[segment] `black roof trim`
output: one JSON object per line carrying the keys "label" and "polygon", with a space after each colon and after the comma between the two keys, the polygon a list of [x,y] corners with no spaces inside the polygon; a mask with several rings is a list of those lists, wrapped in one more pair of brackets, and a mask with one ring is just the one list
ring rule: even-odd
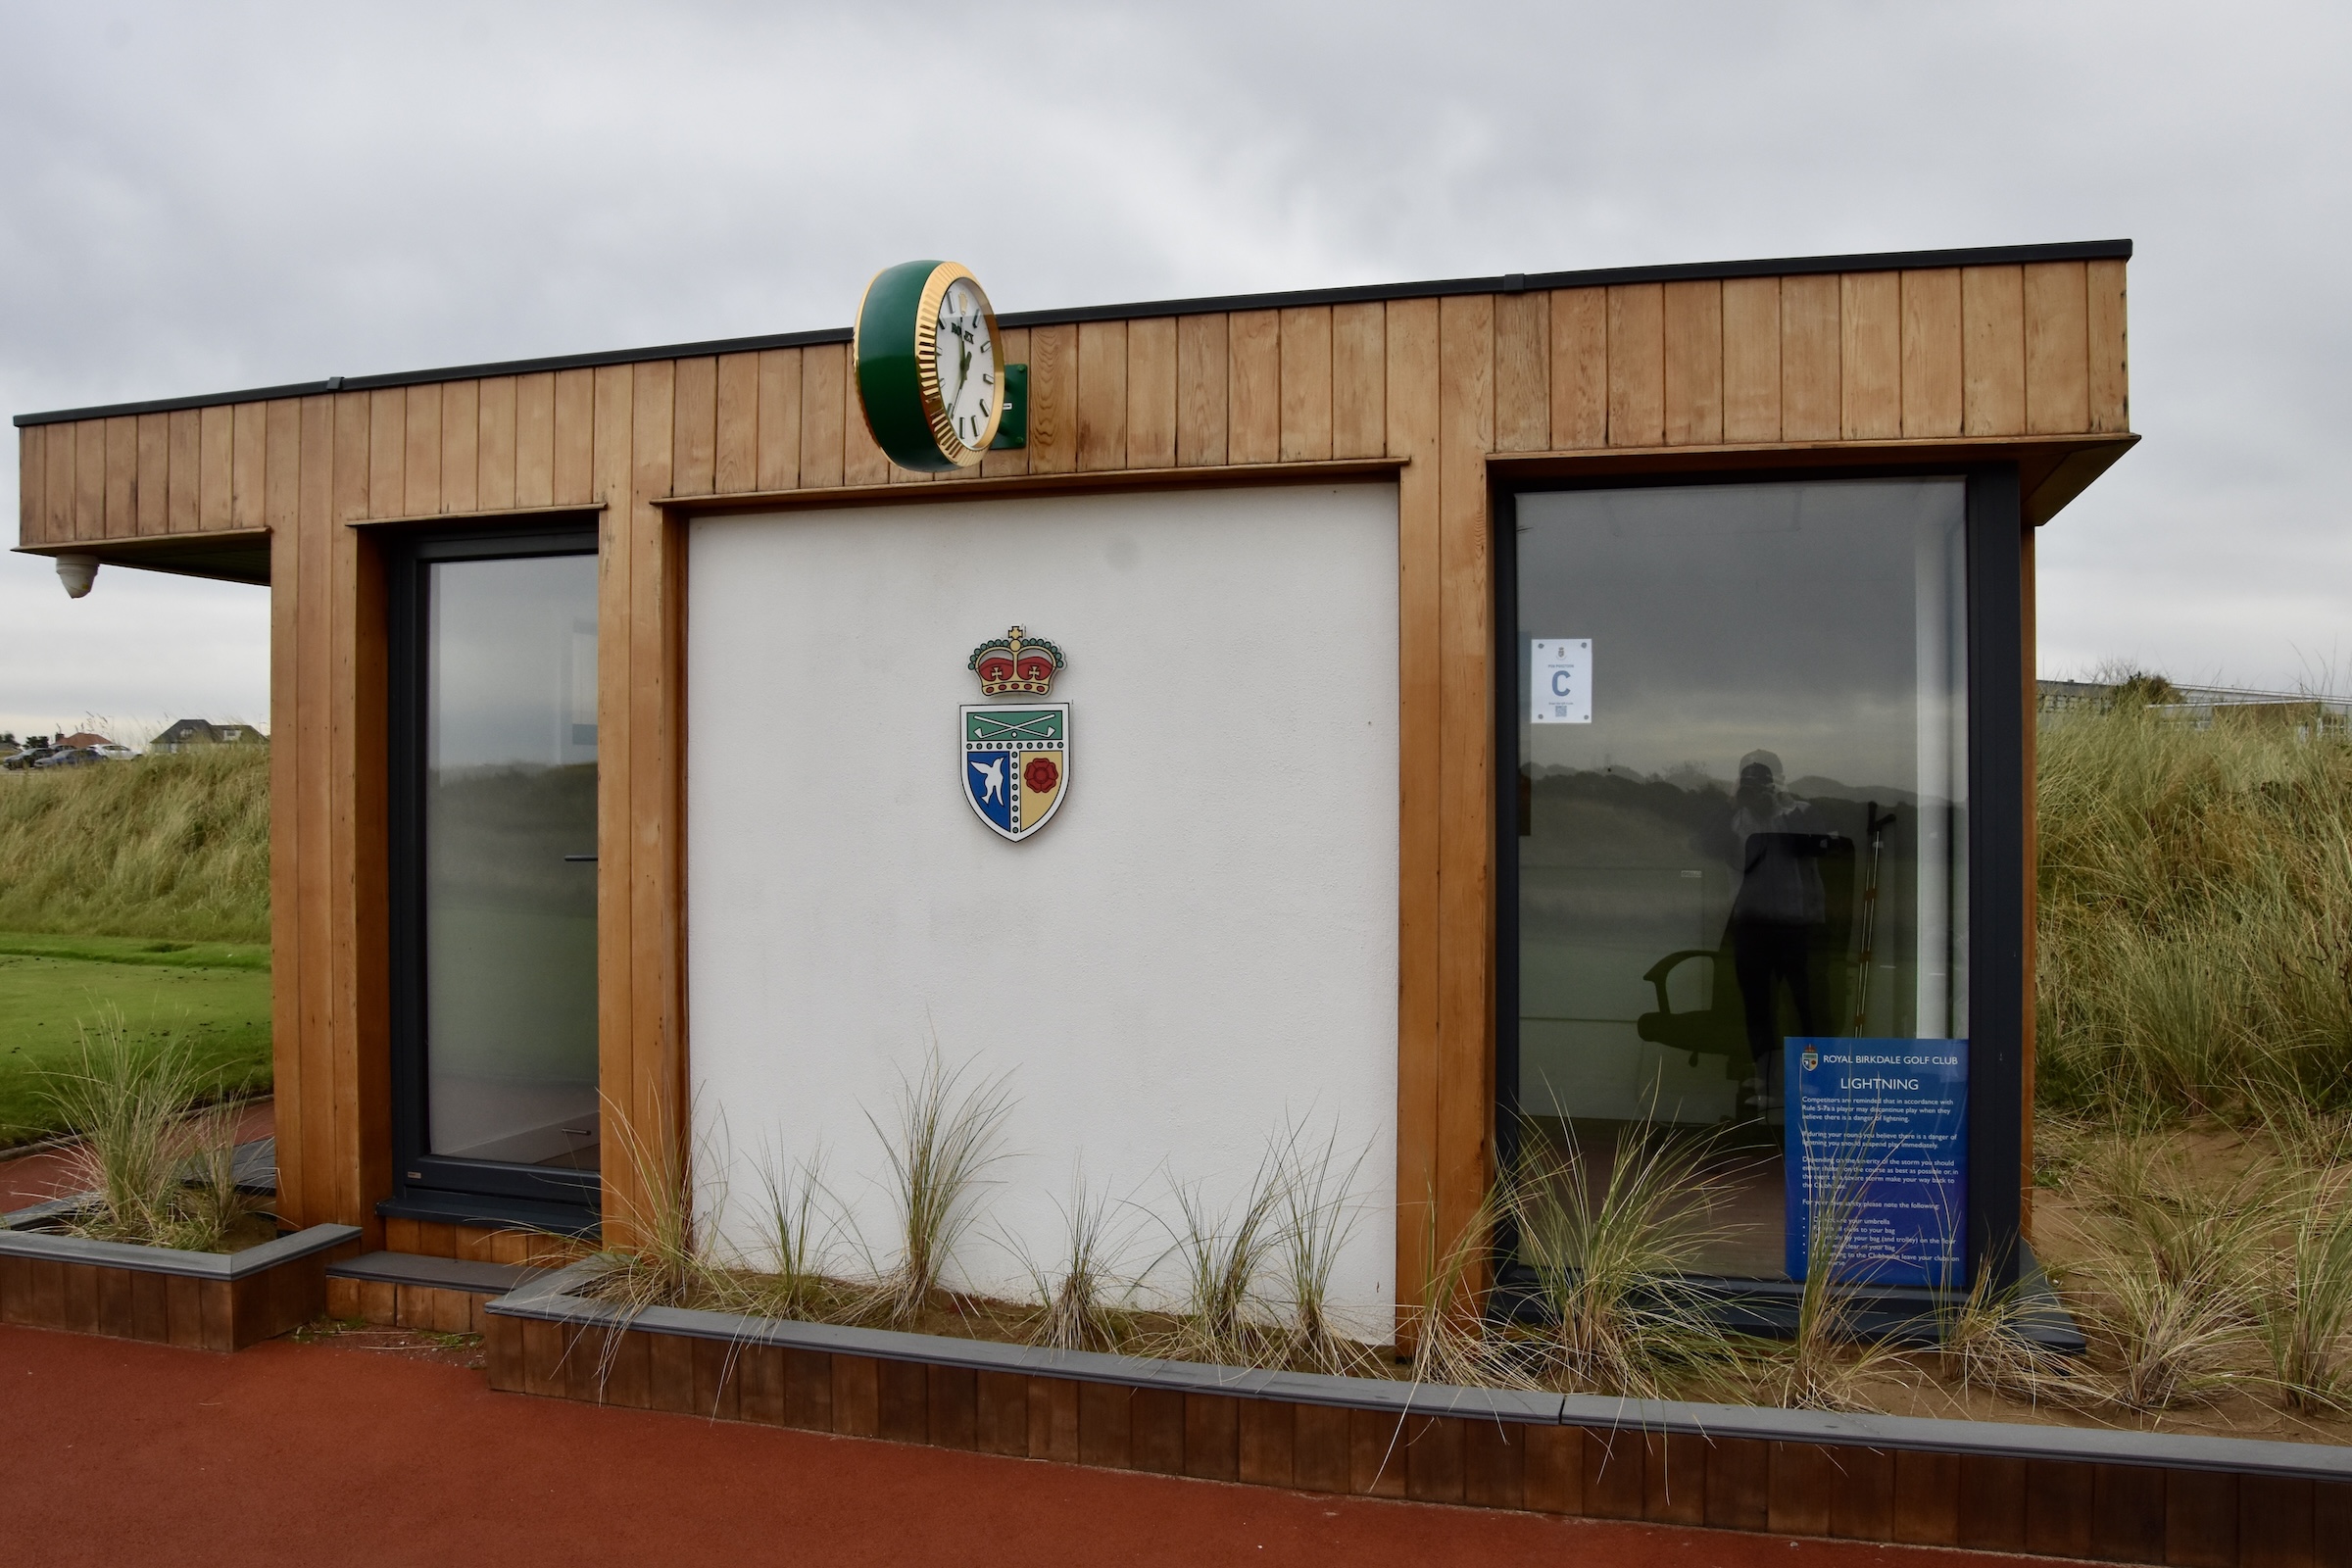
{"label": "black roof trim", "polygon": [[[1186,299],[1002,314],[999,322],[1007,328],[1160,317],[1653,282],[2094,260],[2130,260],[2134,248],[2130,239],[1613,268]],[[853,333],[845,327],[346,377],[220,393],[18,415],[13,421],[19,427],[352,391],[374,390],[484,377],[849,342]]]}

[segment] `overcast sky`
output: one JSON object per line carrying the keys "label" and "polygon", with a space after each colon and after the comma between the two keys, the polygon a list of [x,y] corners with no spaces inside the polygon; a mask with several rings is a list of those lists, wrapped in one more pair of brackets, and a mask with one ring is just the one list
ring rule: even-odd
{"label": "overcast sky", "polygon": [[[2352,540],[2344,483],[2352,340],[2352,12],[2340,5],[2021,4],[1290,4],[1200,0],[1173,7],[657,5],[0,4],[0,406],[21,412],[451,364],[845,324],[870,272],[911,255],[948,255],[974,268],[1001,311],[1412,278],[1756,257],[2130,236],[2133,453],[2041,536],[2042,672],[2128,660],[2188,679],[2352,689]],[[268,714],[265,591],[107,568],[90,598],[69,603],[44,560],[0,557],[0,727]]]}

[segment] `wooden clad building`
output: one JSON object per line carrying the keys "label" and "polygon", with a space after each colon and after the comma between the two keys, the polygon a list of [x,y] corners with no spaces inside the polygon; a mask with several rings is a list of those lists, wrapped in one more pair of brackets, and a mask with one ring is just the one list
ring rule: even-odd
{"label": "wooden clad building", "polygon": [[[846,329],[368,377],[20,417],[21,550],[268,585],[271,598],[272,930],[279,1168],[284,1218],[364,1226],[372,1244],[468,1250],[505,1211],[410,1183],[396,1133],[400,857],[398,572],[423,541],[531,528],[592,530],[595,561],[595,1033],[605,1105],[660,1153],[688,1156],[696,1041],[690,995],[689,858],[688,623],[703,591],[686,569],[697,520],[863,509],[880,524],[950,501],[1394,486],[1395,912],[1394,1305],[1411,1308],[1432,1241],[1460,1233],[1492,1182],[1518,1037],[1517,871],[1507,863],[1515,757],[1507,619],[1514,497],[1621,489],[1947,477],[1966,482],[1968,616],[1970,1005],[1973,1039],[1973,1073],[2020,1109],[2005,1128],[1975,1099],[1970,1192],[1988,1247],[2025,1187],[2031,1089],[2034,534],[2129,448],[2125,241],[1524,275],[1004,316],[1004,359],[1028,365],[1028,443],[939,477],[893,467],[860,416]],[[641,1168],[608,1154],[600,1178],[607,1234],[625,1229]]]}

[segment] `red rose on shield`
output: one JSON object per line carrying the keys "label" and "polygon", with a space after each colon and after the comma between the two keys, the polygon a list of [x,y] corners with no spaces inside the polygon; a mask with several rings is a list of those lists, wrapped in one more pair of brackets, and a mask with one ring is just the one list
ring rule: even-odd
{"label": "red rose on shield", "polygon": [[1039,756],[1031,759],[1024,767],[1022,777],[1023,785],[1033,793],[1049,793],[1058,785],[1059,769],[1051,757]]}

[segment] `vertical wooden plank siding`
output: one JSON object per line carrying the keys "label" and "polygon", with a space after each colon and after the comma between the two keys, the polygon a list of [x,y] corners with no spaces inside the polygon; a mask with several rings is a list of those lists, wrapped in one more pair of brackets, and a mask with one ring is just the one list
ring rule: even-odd
{"label": "vertical wooden plank siding", "polygon": [[19,428],[19,545],[41,544],[46,471],[45,427],[36,425]]}
{"label": "vertical wooden plank siding", "polygon": [[1127,466],[1128,325],[1125,321],[1084,322],[1078,327],[1077,467],[1086,470],[1115,469]]}
{"label": "vertical wooden plank siding", "polygon": [[1233,313],[1228,318],[1230,369],[1228,461],[1234,464],[1263,464],[1278,461],[1280,454],[1280,314],[1274,311]]}
{"label": "vertical wooden plank siding", "polygon": [[2086,272],[2082,262],[2034,264],[2023,269],[2028,432],[2037,434],[2077,432],[2089,428],[2088,396],[2088,337]]}
{"label": "vertical wooden plank siding", "polygon": [[2119,261],[2093,261],[2086,267],[2087,429],[2098,432],[2121,432],[2129,429],[2126,263]]}
{"label": "vertical wooden plank siding", "polygon": [[1280,459],[1285,462],[1329,460],[1332,444],[1332,318],[1329,307],[1284,309],[1280,314]]}
{"label": "vertical wooden plank siding", "polygon": [[[599,1074],[608,1117],[629,1122],[626,1136],[643,1140],[656,1135],[657,1129],[639,1127],[628,1088],[633,1082],[633,969],[630,953],[634,850],[631,667],[635,660],[632,581],[635,564],[629,502],[634,465],[633,414],[635,410],[633,367],[601,367],[592,371],[592,496],[604,505],[599,527],[599,575],[598,972]],[[628,1246],[637,1234],[631,1220],[643,1211],[644,1196],[631,1161],[615,1159],[603,1175],[604,1238],[608,1246]],[[619,1129],[608,1129],[605,1140],[622,1148]]]}
{"label": "vertical wooden plank siding", "polygon": [[1485,461],[1494,439],[1494,316],[1491,296],[1463,296],[1441,301],[1439,359],[1440,531],[1439,662],[1441,685],[1439,821],[1441,867],[1439,891],[1438,1231],[1441,1247],[1462,1238],[1489,1186],[1494,1100],[1492,1033],[1493,966],[1491,619],[1490,531]]}
{"label": "vertical wooden plank siding", "polygon": [[[239,405],[232,409],[232,447],[230,468],[229,526],[240,529],[264,527],[269,404],[256,402]],[[135,531],[135,522],[119,530],[125,533]]]}
{"label": "vertical wooden plank siding", "polygon": [[1598,287],[1553,291],[1550,302],[1551,367],[1549,379],[1550,444],[1554,450],[1597,449],[1607,443],[1609,374],[1607,291]]}
{"label": "vertical wooden plank siding", "polygon": [[62,528],[50,537],[54,543],[101,537],[103,532],[104,473],[103,426],[95,421],[78,421],[55,427],[66,453],[67,471],[62,510]]}
{"label": "vertical wooden plank siding", "polygon": [[519,508],[544,508],[553,505],[556,436],[556,378],[552,373],[543,372],[515,377],[514,505]]}
{"label": "vertical wooden plank siding", "polygon": [[[1025,445],[1020,447],[993,449],[984,456],[980,470],[982,475],[991,477],[1026,474],[1029,470],[1029,448]],[[1004,330],[1003,350],[1005,364],[1027,366],[1031,358],[1031,336],[1028,328],[1014,328]]]}
{"label": "vertical wooden plank siding", "polygon": [[1175,466],[1177,434],[1177,349],[1175,320],[1168,317],[1127,322],[1126,410],[1126,466],[1137,468],[1162,468]]}
{"label": "vertical wooden plank siding", "polygon": [[1901,434],[1908,439],[1960,435],[1962,424],[1962,339],[1959,272],[1955,268],[1907,271],[1899,274],[1901,320]]}
{"label": "vertical wooden plank siding", "polygon": [[42,538],[46,543],[62,543],[74,539],[74,496],[76,476],[74,427],[67,422],[48,426],[44,444],[46,476],[43,489],[45,521]]}
{"label": "vertical wooden plank siding", "polygon": [[584,368],[559,371],[553,379],[551,446],[553,451],[549,491],[552,504],[559,506],[584,505],[595,499],[593,476],[595,427],[593,371]]}
{"label": "vertical wooden plank siding", "polygon": [[281,1211],[298,1225],[312,1196],[305,1154],[307,1033],[302,1010],[303,970],[311,960],[301,937],[306,907],[301,872],[304,849],[300,839],[302,773],[315,755],[300,702],[305,670],[300,640],[301,552],[304,540],[300,522],[304,405],[289,400],[270,403],[268,477],[270,564],[270,711],[271,724],[270,843],[270,862],[271,1034],[277,1175]]}
{"label": "vertical wooden plank siding", "polygon": [[136,532],[136,477],[137,458],[135,417],[118,416],[103,420],[105,457],[104,498],[102,509],[104,536],[122,537]]}
{"label": "vertical wooden plank siding", "polygon": [[1437,1223],[1439,1054],[1442,703],[1440,624],[1443,605],[1438,302],[1395,301],[1385,308],[1387,441],[1389,455],[1407,460],[1398,476],[1399,840],[1396,1238],[1398,1332],[1407,1336],[1431,1270],[1431,1244]]}
{"label": "vertical wooden plank siding", "polygon": [[723,356],[716,363],[716,422],[713,489],[719,493],[737,493],[757,489],[759,462],[758,427],[760,357],[754,353]]}
{"label": "vertical wooden plank siding", "polygon": [[381,750],[366,733],[373,694],[368,691],[368,630],[381,631],[380,616],[368,627],[363,532],[347,525],[376,515],[397,516],[405,496],[405,389],[338,396],[334,468],[334,514],[322,540],[326,582],[326,839],[331,892],[326,923],[328,1035],[327,1136],[320,1165],[327,1174],[333,1219],[364,1225],[373,1220],[368,1172],[368,1103],[389,1092],[380,1072],[381,1053],[368,1049],[381,1035],[383,1020],[363,976],[378,956],[369,953],[370,911],[364,888],[365,865],[382,852],[366,801],[381,794],[381,769],[364,776],[365,760]]}
{"label": "vertical wooden plank siding", "polygon": [[1495,449],[1506,452],[1542,451],[1549,444],[1551,419],[1549,407],[1550,328],[1549,294],[1541,291],[1495,296],[1494,364]]}
{"label": "vertical wooden plank siding", "polygon": [[445,513],[466,514],[479,510],[479,381],[464,381],[447,384],[443,392],[441,474],[441,510]]}
{"label": "vertical wooden plank siding", "polygon": [[39,545],[48,540],[50,484],[49,460],[52,426],[23,426],[20,430],[19,503],[20,507],[20,545]]}
{"label": "vertical wooden plank siding", "polygon": [[[374,1228],[373,1200],[389,1190],[388,955],[385,863],[386,770],[384,619],[380,560],[373,535],[343,527],[332,534],[331,571],[334,582],[332,818],[336,904],[333,919],[334,1007],[339,1037],[333,1075],[337,1207],[340,1221]],[[399,498],[383,505],[402,508],[407,498],[398,463],[393,487]],[[379,396],[373,414],[387,407]],[[406,442],[395,436],[394,453]]]}
{"label": "vertical wooden plank siding", "polygon": [[675,395],[673,465],[675,495],[710,495],[714,481],[716,442],[716,360],[709,356],[674,361]]}
{"label": "vertical wooden plank siding", "polygon": [[761,352],[758,365],[757,446],[756,489],[788,489],[799,484],[801,428],[802,354],[798,348]]}
{"label": "vertical wooden plank siding", "polygon": [[843,437],[843,483],[851,485],[927,481],[931,475],[899,468],[890,463],[874,439],[856,389],[855,378],[845,362],[841,422]]}
{"label": "vertical wooden plank siding", "polygon": [[[274,532],[291,531],[298,526],[302,451],[301,403],[283,398],[266,404],[267,424],[263,507],[263,522]],[[289,717],[288,735],[294,734]],[[277,580],[273,567],[272,584]]]}
{"label": "vertical wooden plank siding", "polygon": [[1217,466],[1228,461],[1229,355],[1229,318],[1221,313],[1181,318],[1177,323],[1178,406],[1177,463],[1181,466]]}
{"label": "vertical wooden plank siding", "polygon": [[1031,330],[1029,381],[1029,470],[1034,473],[1067,472],[1076,467],[1078,448],[1078,328],[1074,325],[1039,326]]}
{"label": "vertical wooden plank siding", "polygon": [[803,352],[801,484],[804,488],[836,487],[843,482],[842,457],[847,367],[844,347],[829,344],[807,347]]}
{"label": "vertical wooden plank siding", "polygon": [[336,524],[337,454],[350,451],[344,466],[365,474],[365,399],[359,395],[308,397],[302,401],[295,607],[297,746],[297,791],[294,803],[299,960],[282,979],[273,974],[273,985],[296,984],[300,1031],[290,1044],[300,1054],[299,1100],[277,1093],[281,1214],[291,1223],[307,1226],[335,1218],[331,938],[332,843],[329,827],[331,574],[327,549]]}
{"label": "vertical wooden plank siding", "polygon": [[1846,274],[1840,278],[1841,402],[1841,436],[1848,440],[1893,439],[1901,435],[1900,282],[1898,273]]}
{"label": "vertical wooden plank siding", "polygon": [[1782,368],[1781,280],[1775,277],[1728,279],[1722,284],[1723,351],[1723,439],[1730,443],[1769,443],[1781,440]]}
{"label": "vertical wooden plank siding", "polygon": [[366,394],[368,425],[366,466],[357,476],[360,510],[342,520],[350,521],[399,516],[405,510],[406,409],[408,388],[390,388]]}
{"label": "vertical wooden plank siding", "polygon": [[1664,437],[1669,445],[1715,445],[1723,440],[1723,342],[1721,283],[1713,279],[1668,283],[1662,289]]}
{"label": "vertical wooden plank siding", "polygon": [[2024,302],[2022,270],[2013,266],[1962,269],[1964,433],[1971,436],[2018,434],[2025,429]]}
{"label": "vertical wooden plank siding", "polygon": [[233,409],[227,406],[213,406],[199,411],[200,457],[198,527],[209,530],[230,526],[233,454]]}
{"label": "vertical wooden plank siding", "polygon": [[488,378],[480,383],[478,410],[477,460],[477,507],[486,511],[507,509],[516,505],[517,381],[513,375]]}
{"label": "vertical wooden plank siding", "polygon": [[1608,442],[1610,446],[1657,446],[1664,438],[1663,293],[1660,284],[1611,286],[1607,291]]}
{"label": "vertical wooden plank siding", "polygon": [[673,465],[670,432],[675,381],[662,361],[635,368],[635,447],[629,514],[631,555],[628,763],[631,780],[630,907],[627,930],[631,974],[631,1097],[636,1122],[683,1153],[684,1127],[682,768],[681,764],[683,561],[675,522],[652,503],[672,492]]}
{"label": "vertical wooden plank siding", "polygon": [[169,464],[166,531],[170,533],[193,532],[199,527],[201,448],[199,412],[179,409],[169,414]]}
{"label": "vertical wooden plank siding", "polygon": [[1333,457],[1339,459],[1376,457],[1386,453],[1384,305],[1374,302],[1338,306],[1333,311]]}
{"label": "vertical wooden plank siding", "polygon": [[421,515],[441,511],[441,450],[443,386],[428,385],[410,388],[407,397],[403,511],[409,515]]}
{"label": "vertical wooden plank siding", "polygon": [[164,534],[168,526],[170,449],[170,419],[165,414],[146,414],[137,417],[138,442],[137,510],[135,532],[141,535]]}
{"label": "vertical wooden plank siding", "polygon": [[1781,288],[1782,339],[1782,438],[1785,442],[1838,440],[1841,417],[1839,279],[1835,275],[1784,277]]}

